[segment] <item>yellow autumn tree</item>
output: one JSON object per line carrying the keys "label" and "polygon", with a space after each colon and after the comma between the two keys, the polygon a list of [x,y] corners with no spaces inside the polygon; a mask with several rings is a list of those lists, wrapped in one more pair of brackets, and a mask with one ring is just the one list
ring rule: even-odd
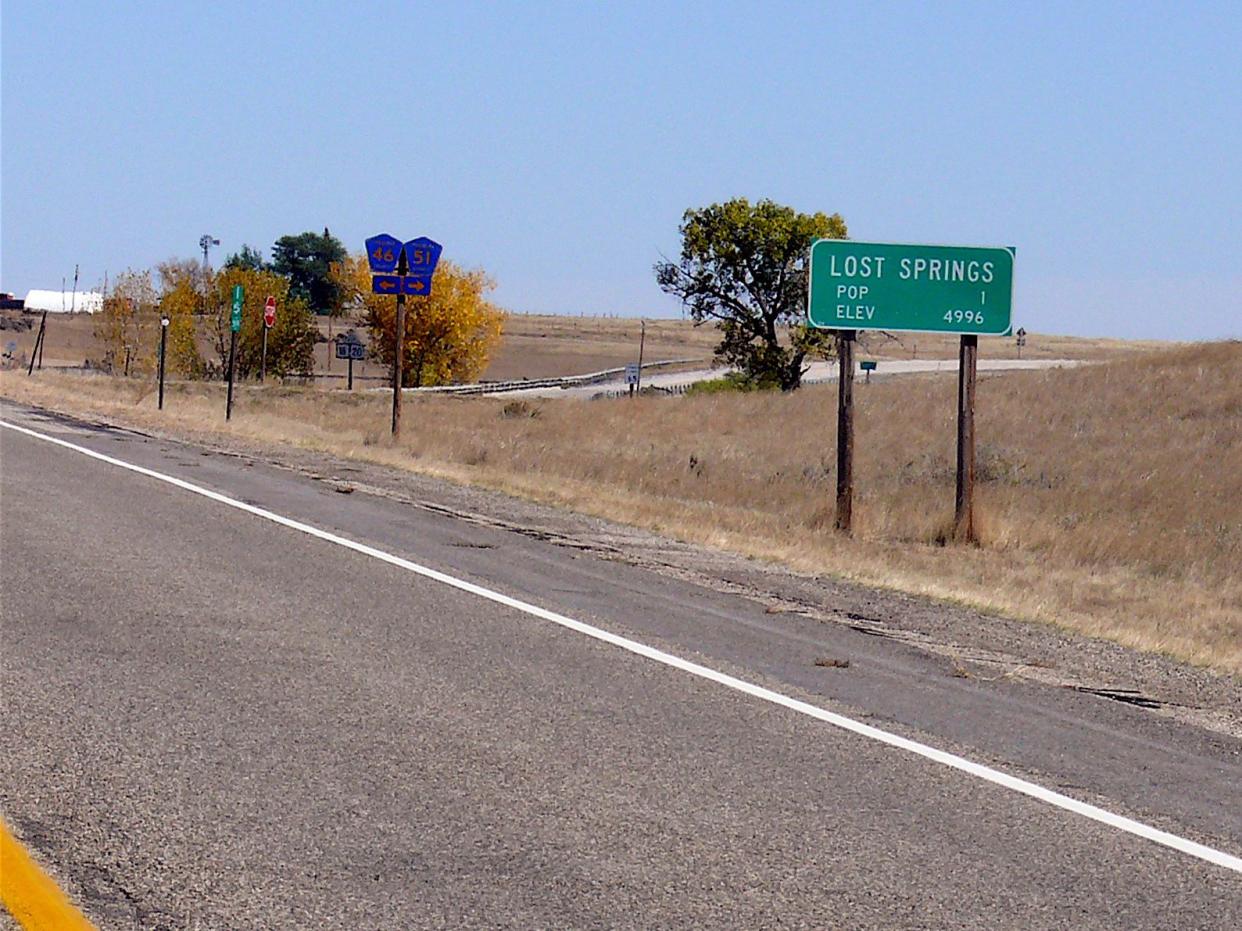
{"label": "yellow autumn tree", "polygon": [[[487,366],[501,336],[506,313],[485,298],[495,285],[482,270],[466,270],[444,259],[436,267],[430,296],[407,297],[403,365],[403,380],[406,387],[458,383],[475,380]],[[355,255],[333,268],[347,305],[353,307],[371,334],[370,356],[391,367],[395,342],[396,301],[392,296],[371,293],[371,275],[365,256]]]}
{"label": "yellow autumn tree", "polygon": [[159,310],[161,314],[167,315],[170,321],[167,338],[166,371],[170,374],[191,378],[203,377],[205,366],[198,344],[196,319],[204,304],[205,282],[201,266],[197,261],[171,259],[156,266],[160,284]]}
{"label": "yellow autumn tree", "polygon": [[149,271],[127,270],[119,276],[104,297],[103,305],[94,322],[95,337],[104,350],[98,366],[109,372],[127,376],[153,371],[158,353],[159,328],[158,297]]}
{"label": "yellow autumn tree", "polygon": [[276,322],[268,332],[266,361],[268,374],[278,376],[308,376],[313,374],[314,364],[313,354],[317,331],[313,315],[303,300],[290,296],[290,280],[274,272],[237,266],[226,266],[213,275],[208,297],[208,316],[213,344],[219,362],[218,375],[226,374],[231,338],[232,289],[239,284],[243,289],[242,321],[237,343],[236,375],[240,378],[257,376],[260,372],[263,338],[263,309],[267,296],[276,300]]}

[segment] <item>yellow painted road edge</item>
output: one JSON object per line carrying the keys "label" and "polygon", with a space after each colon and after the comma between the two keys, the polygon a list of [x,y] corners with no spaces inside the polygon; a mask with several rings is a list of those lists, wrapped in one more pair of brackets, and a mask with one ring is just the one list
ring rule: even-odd
{"label": "yellow painted road edge", "polygon": [[10,832],[4,822],[0,818],[0,900],[16,921],[27,931],[94,931],[95,927],[77,909],[55,883],[39,866]]}

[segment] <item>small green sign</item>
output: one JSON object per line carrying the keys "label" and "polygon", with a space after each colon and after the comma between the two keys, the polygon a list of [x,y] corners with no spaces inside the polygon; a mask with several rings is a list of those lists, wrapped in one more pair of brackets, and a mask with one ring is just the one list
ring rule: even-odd
{"label": "small green sign", "polygon": [[849,240],[821,239],[812,244],[808,288],[808,322],[812,327],[847,330],[871,329],[962,334],[1003,335],[1011,326],[1014,254],[1007,248],[872,243]]}
{"label": "small green sign", "polygon": [[232,332],[238,332],[241,327],[242,311],[244,296],[244,289],[242,285],[238,284],[233,286],[232,293],[232,301],[231,328]]}
{"label": "small green sign", "polygon": [[860,369],[863,371],[873,371],[877,369],[877,362],[872,360],[864,360],[860,362]]}

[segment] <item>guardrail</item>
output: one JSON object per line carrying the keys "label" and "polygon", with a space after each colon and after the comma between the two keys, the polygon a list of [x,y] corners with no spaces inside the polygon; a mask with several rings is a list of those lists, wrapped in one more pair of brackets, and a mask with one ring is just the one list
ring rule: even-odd
{"label": "guardrail", "polygon": [[[625,366],[586,374],[539,379],[529,379],[498,382],[483,382],[464,385],[434,386],[404,389],[411,392],[453,395],[497,394],[537,388],[574,388],[610,381],[625,374]],[[677,365],[700,363],[702,359],[680,359],[644,363],[642,367],[644,371]]]}

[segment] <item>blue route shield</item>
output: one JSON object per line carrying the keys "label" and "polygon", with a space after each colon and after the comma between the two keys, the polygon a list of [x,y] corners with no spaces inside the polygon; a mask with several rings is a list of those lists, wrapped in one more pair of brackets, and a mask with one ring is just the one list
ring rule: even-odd
{"label": "blue route shield", "polygon": [[372,272],[389,273],[396,269],[403,247],[399,240],[388,234],[381,234],[367,239],[365,243],[368,261]]}
{"label": "blue route shield", "polygon": [[442,249],[441,245],[426,237],[420,237],[407,242],[404,246],[408,267],[407,274],[418,277],[426,277],[430,278],[438,262]]}
{"label": "blue route shield", "polygon": [[396,294],[400,293],[402,280],[400,276],[394,275],[381,274],[372,276],[372,289],[374,293],[381,294]]}

